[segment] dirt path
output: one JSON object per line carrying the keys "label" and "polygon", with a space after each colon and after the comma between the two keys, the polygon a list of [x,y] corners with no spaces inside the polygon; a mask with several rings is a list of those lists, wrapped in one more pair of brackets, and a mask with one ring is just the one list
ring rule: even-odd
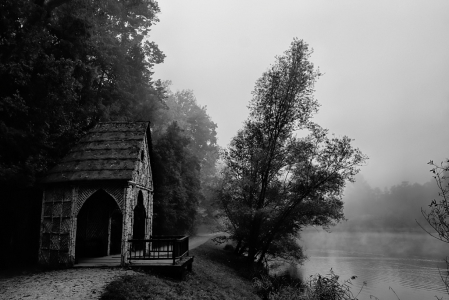
{"label": "dirt path", "polygon": [[103,291],[105,286],[119,276],[126,275],[139,274],[131,270],[126,270],[119,268],[110,268],[106,269],[100,268],[81,268],[79,269],[69,269],[44,272],[31,275],[23,275],[0,280],[0,299],[59,299],[63,300],[68,299],[98,299]]}
{"label": "dirt path", "polygon": [[210,239],[220,234],[216,233],[208,233],[206,234],[201,234],[191,237],[189,237],[189,250],[196,248],[201,245],[208,241]]}
{"label": "dirt path", "polygon": [[[106,285],[118,277],[125,275],[139,274],[131,270],[126,270],[119,268],[80,268],[78,269],[68,269],[51,271],[27,275],[22,275],[10,278],[0,279],[0,299],[16,300],[23,299],[46,299],[50,300],[83,299],[99,299]],[[193,249],[201,245],[216,235],[214,234],[203,234],[189,238],[189,249]]]}

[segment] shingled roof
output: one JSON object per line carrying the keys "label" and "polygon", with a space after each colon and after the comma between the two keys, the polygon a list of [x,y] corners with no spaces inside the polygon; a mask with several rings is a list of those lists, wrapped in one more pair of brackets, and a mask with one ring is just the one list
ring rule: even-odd
{"label": "shingled roof", "polygon": [[[43,179],[42,183],[96,180],[132,180],[132,173],[135,168],[135,164],[140,158],[140,150],[143,142],[146,135],[150,136],[149,122],[109,122],[107,123],[100,123],[86,134],[74,148],[64,157],[60,163],[50,170],[47,176]],[[147,143],[152,143],[149,138]]]}

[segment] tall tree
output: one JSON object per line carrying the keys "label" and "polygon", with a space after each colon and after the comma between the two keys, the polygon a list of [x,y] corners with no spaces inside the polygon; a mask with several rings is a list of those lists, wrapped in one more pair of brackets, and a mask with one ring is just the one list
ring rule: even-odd
{"label": "tall tree", "polygon": [[[220,201],[224,212],[225,222],[232,238],[238,241],[238,248],[247,249],[249,262],[256,259],[261,263],[267,254],[281,255],[279,243],[287,244],[291,250],[295,238],[304,226],[313,225],[329,226],[343,218],[343,203],[341,199],[346,180],[352,181],[360,166],[366,158],[358,149],[353,149],[349,137],[335,138],[328,138],[328,131],[313,123],[311,119],[318,109],[318,102],[313,98],[314,84],[320,74],[309,60],[311,52],[303,41],[295,39],[284,55],[276,57],[275,64],[257,81],[250,104],[250,116],[224,153],[225,166],[220,193]],[[305,138],[299,138],[294,135],[300,130],[306,130],[310,132]],[[295,259],[295,254],[288,257]]]}
{"label": "tall tree", "polygon": [[189,145],[190,150],[197,156],[200,162],[202,171],[202,176],[205,177],[215,174],[215,164],[218,157],[218,149],[216,133],[217,126],[208,114],[206,106],[200,106],[192,90],[183,90],[174,92],[170,90],[171,81],[165,81],[163,85],[166,91],[166,97],[164,101],[167,109],[163,111],[157,116],[153,128],[153,134],[157,140],[159,135],[163,134],[172,122],[176,121],[179,127],[183,129],[185,134],[191,141]]}
{"label": "tall tree", "polygon": [[185,233],[192,232],[197,212],[198,204],[202,196],[200,190],[200,166],[197,157],[193,155],[188,148],[190,139],[184,135],[182,129],[178,126],[176,122],[173,122],[155,144],[152,164],[155,190],[154,197],[154,210],[155,214],[153,234],[180,234],[180,230]]}
{"label": "tall tree", "polygon": [[15,184],[32,185],[37,177],[42,174],[88,129],[101,120],[125,120],[151,118],[162,105],[163,87],[151,78],[151,69],[154,64],[162,62],[164,57],[155,44],[144,39],[149,29],[157,20],[156,15],[159,9],[156,2],[148,0],[127,1],[85,0],[49,0],[5,0],[0,3],[0,79],[3,85],[0,94],[0,183],[7,185]]}
{"label": "tall tree", "polygon": [[160,111],[153,123],[152,131],[153,137],[157,148],[157,142],[160,136],[164,135],[172,122],[176,121],[177,125],[183,130],[183,135],[189,139],[188,149],[192,155],[196,156],[201,167],[200,176],[202,197],[198,207],[197,224],[208,223],[214,223],[214,211],[213,202],[214,195],[212,188],[216,175],[216,163],[219,156],[219,147],[217,144],[216,130],[217,126],[208,114],[206,106],[201,106],[198,102],[192,90],[184,90],[173,92],[170,88],[171,82],[166,80],[163,84],[166,90],[166,97],[164,101],[166,109]]}

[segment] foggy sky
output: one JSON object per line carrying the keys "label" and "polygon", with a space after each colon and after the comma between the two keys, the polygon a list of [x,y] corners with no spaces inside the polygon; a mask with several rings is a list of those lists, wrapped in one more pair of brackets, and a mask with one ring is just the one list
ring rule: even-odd
{"label": "foggy sky", "polygon": [[155,67],[154,79],[171,80],[173,89],[193,89],[199,103],[207,106],[209,114],[218,125],[219,144],[225,147],[241,126],[248,114],[247,105],[256,80],[274,61],[274,56],[286,51],[294,37],[304,39],[314,50],[311,60],[324,74],[318,81],[315,94],[322,107],[314,121],[339,136],[347,135],[355,140],[353,144],[370,157],[367,165],[362,168],[362,174],[371,186],[383,188],[405,181],[423,183],[430,180],[429,167],[425,164],[431,159],[438,161],[449,156],[449,143],[447,135],[449,104],[449,1],[346,1],[264,1],[158,0],[161,9],[160,20],[150,32],[150,39],[156,42],[167,57],[164,63]]}

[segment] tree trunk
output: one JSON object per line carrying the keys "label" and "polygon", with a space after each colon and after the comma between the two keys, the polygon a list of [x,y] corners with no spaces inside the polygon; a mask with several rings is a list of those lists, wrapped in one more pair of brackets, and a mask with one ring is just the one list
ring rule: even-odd
{"label": "tree trunk", "polygon": [[258,237],[259,237],[261,221],[256,211],[256,214],[253,219],[249,238],[248,247],[248,260],[254,262],[255,257],[258,251],[259,251],[258,246]]}
{"label": "tree trunk", "polygon": [[239,254],[240,246],[241,248],[242,241],[243,240],[239,239],[236,247],[234,250],[235,255],[236,254]]}
{"label": "tree trunk", "polygon": [[271,244],[271,243],[273,239],[271,239],[263,246],[261,254],[257,262],[260,264],[261,264],[265,256],[270,244]]}
{"label": "tree trunk", "polygon": [[257,251],[254,247],[250,247],[252,248],[249,248],[248,253],[247,260],[249,264],[254,263],[254,261]]}

